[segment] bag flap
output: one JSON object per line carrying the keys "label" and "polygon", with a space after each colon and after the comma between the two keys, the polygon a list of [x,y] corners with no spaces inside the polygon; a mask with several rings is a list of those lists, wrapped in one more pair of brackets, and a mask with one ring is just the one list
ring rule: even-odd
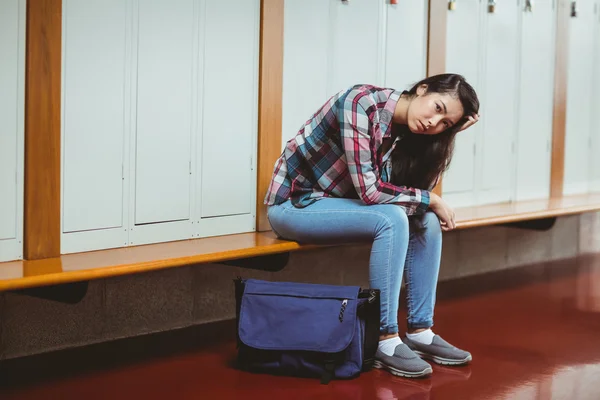
{"label": "bag flap", "polygon": [[333,353],[341,351],[348,347],[354,336],[358,303],[358,294],[361,289],[357,286],[337,286],[282,282],[272,282],[248,279],[245,283],[245,289],[242,297],[239,321],[239,336],[241,341],[248,346],[265,350],[293,350],[327,352]]}

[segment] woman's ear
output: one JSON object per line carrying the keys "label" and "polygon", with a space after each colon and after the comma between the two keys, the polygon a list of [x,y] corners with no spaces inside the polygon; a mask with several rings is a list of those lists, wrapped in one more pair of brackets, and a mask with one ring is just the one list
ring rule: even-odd
{"label": "woman's ear", "polygon": [[421,96],[425,94],[427,91],[428,86],[427,84],[423,84],[418,87],[416,92],[417,96]]}

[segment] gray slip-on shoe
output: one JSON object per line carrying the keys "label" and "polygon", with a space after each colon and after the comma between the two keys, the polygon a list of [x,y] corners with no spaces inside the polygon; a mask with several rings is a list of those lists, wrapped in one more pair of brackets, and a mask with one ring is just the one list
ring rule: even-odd
{"label": "gray slip-on shoe", "polygon": [[426,377],[432,374],[432,370],[431,366],[412,351],[405,343],[397,345],[393,356],[389,356],[385,354],[378,349],[375,356],[374,367],[387,370],[394,375],[409,378],[419,378]]}
{"label": "gray slip-on shoe", "polygon": [[473,359],[469,352],[459,349],[447,342],[438,335],[433,336],[432,344],[428,345],[417,342],[412,340],[407,337],[403,337],[402,340],[412,350],[421,357],[441,365],[452,365],[452,366],[468,364]]}

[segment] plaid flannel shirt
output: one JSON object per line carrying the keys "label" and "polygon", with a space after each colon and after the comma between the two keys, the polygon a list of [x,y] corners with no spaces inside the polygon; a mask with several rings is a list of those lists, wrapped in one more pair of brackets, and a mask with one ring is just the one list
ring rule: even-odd
{"label": "plaid flannel shirt", "polygon": [[381,157],[378,151],[384,139],[391,137],[392,116],[401,93],[393,89],[382,88],[371,85],[356,85],[333,96],[304,124],[294,137],[287,142],[284,151],[275,163],[273,174],[264,202],[268,205],[280,204],[289,199],[295,207],[304,207],[324,197],[356,198],[368,205],[379,204],[396,204],[404,208],[408,216],[425,213],[429,205],[429,191],[415,188],[394,185],[388,182],[391,175],[391,152],[398,142],[398,137],[388,152]]}

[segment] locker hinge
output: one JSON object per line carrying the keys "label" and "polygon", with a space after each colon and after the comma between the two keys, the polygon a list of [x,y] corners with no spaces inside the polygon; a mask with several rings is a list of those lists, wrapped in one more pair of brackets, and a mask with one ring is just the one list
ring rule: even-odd
{"label": "locker hinge", "polygon": [[254,157],[250,156],[250,169],[253,170],[253,158]]}
{"label": "locker hinge", "polygon": [[189,164],[189,173],[191,176],[192,172],[192,164],[190,159]]}
{"label": "locker hinge", "polygon": [[122,180],[124,180],[124,164],[122,164]]}

